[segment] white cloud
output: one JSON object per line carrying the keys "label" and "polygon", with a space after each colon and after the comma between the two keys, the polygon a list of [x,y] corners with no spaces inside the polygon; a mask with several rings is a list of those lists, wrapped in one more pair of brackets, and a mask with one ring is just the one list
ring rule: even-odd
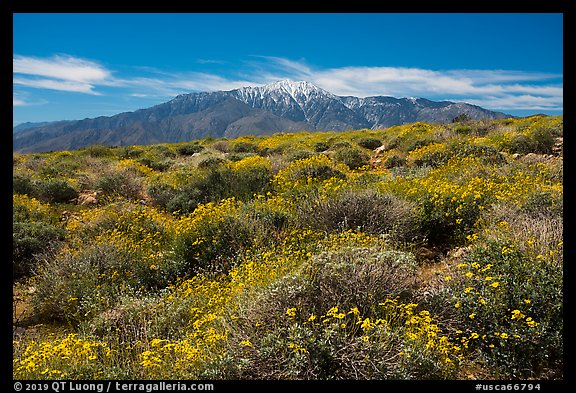
{"label": "white cloud", "polygon": [[[35,88],[57,90],[93,94],[99,94],[93,90],[96,84],[104,84],[112,77],[111,72],[95,62],[70,56],[63,56],[59,55],[48,58],[40,58],[16,55],[13,58],[13,73],[20,76],[13,78],[13,84]],[[26,78],[21,76],[26,74]]]}

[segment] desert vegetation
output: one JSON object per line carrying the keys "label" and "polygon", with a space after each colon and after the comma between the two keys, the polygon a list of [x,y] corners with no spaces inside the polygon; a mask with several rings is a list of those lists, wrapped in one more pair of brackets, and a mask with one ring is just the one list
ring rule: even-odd
{"label": "desert vegetation", "polygon": [[563,117],[535,116],[488,121],[461,120],[447,125],[415,123],[378,130],[285,133],[233,139],[207,139],[176,144],[118,147],[94,146],[79,150],[13,155],[13,376],[17,379],[563,379]]}

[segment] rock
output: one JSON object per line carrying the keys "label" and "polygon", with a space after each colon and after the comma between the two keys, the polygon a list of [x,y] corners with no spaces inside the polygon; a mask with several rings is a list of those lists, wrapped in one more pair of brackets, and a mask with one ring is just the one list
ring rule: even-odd
{"label": "rock", "polygon": [[77,199],[77,204],[85,206],[98,204],[97,195],[99,194],[96,192],[86,192],[81,194],[80,194]]}

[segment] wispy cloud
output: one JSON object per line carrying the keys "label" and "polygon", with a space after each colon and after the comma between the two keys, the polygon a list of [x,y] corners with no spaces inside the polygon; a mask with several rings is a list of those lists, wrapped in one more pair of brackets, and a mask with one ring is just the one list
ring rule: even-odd
{"label": "wispy cloud", "polygon": [[23,106],[27,104],[24,100],[14,97],[13,98],[13,106]]}
{"label": "wispy cloud", "polygon": [[[111,72],[99,64],[91,61],[66,55],[58,55],[48,58],[40,58],[17,55],[13,57],[13,73],[19,76],[13,77],[13,84],[18,85],[42,89],[46,89],[93,94],[100,94],[94,90],[96,85],[106,83],[112,76]],[[21,76],[26,74],[26,78]]]}

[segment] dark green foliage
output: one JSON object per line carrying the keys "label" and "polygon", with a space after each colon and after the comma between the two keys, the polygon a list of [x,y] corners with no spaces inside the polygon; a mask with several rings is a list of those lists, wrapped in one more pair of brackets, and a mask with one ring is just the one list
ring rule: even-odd
{"label": "dark green foliage", "polygon": [[35,256],[50,249],[55,242],[64,240],[65,232],[63,228],[54,226],[45,222],[33,222],[13,222],[13,276],[17,278],[34,273],[36,263]]}
{"label": "dark green foliage", "polygon": [[338,150],[337,150],[334,156],[334,160],[341,163],[347,165],[350,169],[354,170],[368,164],[370,156],[363,151],[357,148],[343,148]]}
{"label": "dark green foliage", "polygon": [[255,144],[250,142],[240,141],[232,145],[231,150],[231,152],[238,153],[257,153],[258,151],[258,146]]}
{"label": "dark green foliage", "polygon": [[201,152],[204,148],[203,146],[196,143],[189,143],[178,146],[177,151],[177,153],[184,156],[188,156]]}
{"label": "dark green foliage", "polygon": [[141,147],[133,146],[122,146],[124,147],[120,147],[116,150],[116,154],[122,159],[135,159],[141,156],[144,152],[144,151]]}
{"label": "dark green foliage", "polygon": [[535,151],[536,145],[532,139],[525,135],[520,134],[515,136],[514,136],[512,140],[508,143],[506,147],[509,152],[514,153],[524,154]]}
{"label": "dark green foliage", "polygon": [[323,152],[329,149],[330,147],[330,145],[328,143],[324,142],[316,142],[313,147],[315,152]]}
{"label": "dark green foliage", "polygon": [[96,158],[105,157],[110,157],[114,155],[114,152],[112,148],[108,146],[96,144],[97,145],[91,145],[85,148],[84,151],[88,156]]}
{"label": "dark green foliage", "polygon": [[357,143],[360,146],[367,149],[373,150],[381,146],[382,146],[382,141],[376,138],[372,137],[361,138]]}
{"label": "dark green foliage", "polygon": [[141,191],[140,185],[131,177],[123,173],[114,173],[114,174],[103,176],[96,183],[96,188],[109,195],[117,195],[132,199],[137,199],[140,197]]}
{"label": "dark green foliage", "polygon": [[256,156],[258,154],[252,153],[230,153],[227,155],[227,159],[232,162],[236,162],[248,157]]}
{"label": "dark green foliage", "polygon": [[534,150],[536,153],[549,154],[552,152],[552,148],[554,144],[554,136],[553,132],[549,128],[541,127],[537,127],[531,131],[530,136],[534,143]]}
{"label": "dark green foliage", "polygon": [[396,155],[392,155],[394,156],[387,157],[384,163],[384,166],[389,169],[391,168],[400,167],[405,165],[407,161],[405,158]]}
{"label": "dark green foliage", "polygon": [[311,152],[306,150],[296,150],[289,155],[289,161],[294,161],[302,159],[308,158],[314,155],[315,154]]}
{"label": "dark green foliage", "polygon": [[36,194],[36,188],[30,176],[25,174],[17,174],[19,173],[13,175],[13,192],[19,194],[25,195],[32,196]]}
{"label": "dark green foliage", "polygon": [[435,142],[435,141],[431,139],[426,138],[424,139],[420,139],[415,141],[408,146],[406,150],[409,152],[410,152],[419,148],[422,147],[429,145]]}
{"label": "dark green foliage", "polygon": [[210,156],[205,158],[198,163],[198,168],[201,169],[211,169],[209,170],[215,169],[224,163],[226,162],[223,158],[215,156]]}
{"label": "dark green foliage", "polygon": [[65,180],[50,179],[48,180],[41,180],[37,181],[38,197],[44,201],[52,203],[68,203],[78,197],[78,191],[68,184]]}
{"label": "dark green foliage", "polygon": [[253,233],[250,226],[240,218],[232,216],[224,216],[218,221],[206,221],[203,225],[188,233],[179,234],[174,241],[174,257],[178,265],[185,266],[186,273],[193,275],[200,273],[225,273],[234,266],[237,257],[243,253],[252,243]]}
{"label": "dark green foliage", "polygon": [[453,131],[457,133],[455,134],[464,135],[469,135],[472,131],[472,127],[471,127],[468,125],[459,125],[455,127],[454,126]]}
{"label": "dark green foliage", "polygon": [[347,141],[342,140],[336,142],[331,146],[331,150],[338,150],[344,148],[351,148],[352,146],[352,144],[351,143]]}

